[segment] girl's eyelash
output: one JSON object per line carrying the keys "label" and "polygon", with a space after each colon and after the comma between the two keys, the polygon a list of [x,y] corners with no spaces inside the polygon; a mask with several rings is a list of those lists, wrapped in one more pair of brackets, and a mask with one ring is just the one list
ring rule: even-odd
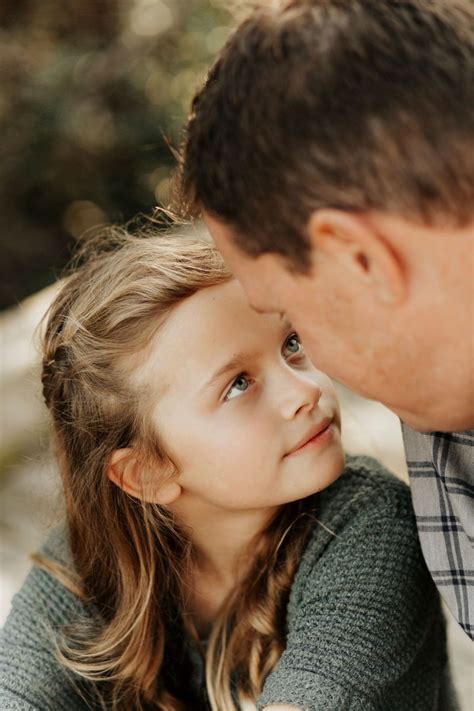
{"label": "girl's eyelash", "polygon": [[[228,397],[230,392],[236,384],[239,379],[244,378],[248,381],[249,385],[251,385],[253,381],[245,372],[241,372],[236,376],[230,384],[225,393],[224,397],[224,401],[228,402],[231,398]],[[295,339],[298,343],[300,347],[297,353],[292,354],[295,355],[303,355],[302,350],[301,342],[297,333],[293,332],[288,335],[284,341],[283,346],[284,350],[288,343],[291,339]]]}
{"label": "girl's eyelash", "polygon": [[293,332],[289,334],[284,342],[284,347],[286,347],[289,341],[293,339],[295,339],[298,343],[300,347],[298,353],[295,353],[295,355],[300,354],[302,354],[303,350],[303,346],[302,345],[299,337],[297,333]]}
{"label": "girl's eyelash", "polygon": [[245,372],[242,372],[235,377],[231,383],[229,387],[228,387],[224,396],[224,401],[227,402],[232,398],[228,398],[230,391],[234,388],[236,384],[239,379],[244,378],[248,381],[249,385],[253,382],[252,378],[248,377]]}

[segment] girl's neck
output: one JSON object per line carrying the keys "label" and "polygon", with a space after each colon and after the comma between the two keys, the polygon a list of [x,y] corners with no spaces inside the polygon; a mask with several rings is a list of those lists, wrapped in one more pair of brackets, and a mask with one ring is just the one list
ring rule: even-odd
{"label": "girl's neck", "polygon": [[278,510],[276,507],[262,509],[240,510],[231,511],[212,506],[207,503],[189,499],[184,494],[172,507],[180,521],[189,529],[196,553],[197,572],[204,578],[215,581],[219,585],[223,587],[235,584],[251,561],[257,537],[268,524]]}
{"label": "girl's neck", "polygon": [[216,618],[229,597],[249,570],[258,545],[258,537],[278,511],[278,507],[237,511],[224,510],[184,493],[170,507],[180,522],[187,528],[195,550],[195,566],[190,587],[189,608],[195,627],[200,637],[207,637]]}

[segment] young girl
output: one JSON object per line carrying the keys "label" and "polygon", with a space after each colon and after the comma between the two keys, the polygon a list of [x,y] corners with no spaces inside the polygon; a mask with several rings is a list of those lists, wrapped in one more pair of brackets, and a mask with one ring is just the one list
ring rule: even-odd
{"label": "young girl", "polygon": [[64,488],[66,523],[51,534],[14,603],[1,637],[1,709],[137,709],[233,711],[243,707],[340,710],[344,709],[429,710],[454,708],[447,669],[444,631],[438,598],[421,556],[408,490],[372,460],[357,458],[345,463],[341,446],[339,408],[331,381],[311,365],[292,326],[279,316],[256,314],[210,242],[198,236],[133,236],[117,231],[90,247],[86,261],[68,278],[48,312],[44,336],[43,384],[45,400],[51,412],[55,446]]}

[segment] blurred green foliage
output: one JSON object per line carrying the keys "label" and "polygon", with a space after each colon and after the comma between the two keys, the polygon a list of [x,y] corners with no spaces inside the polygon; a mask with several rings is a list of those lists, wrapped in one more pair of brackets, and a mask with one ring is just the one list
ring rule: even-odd
{"label": "blurred green foliage", "polygon": [[127,221],[138,212],[150,213],[156,204],[167,205],[170,171],[176,164],[169,146],[178,146],[180,130],[196,86],[203,80],[209,64],[224,42],[235,20],[225,0],[12,0],[0,0],[0,234],[2,249],[0,281],[0,309],[10,305],[54,280],[71,253],[73,242],[86,230],[98,224]]}

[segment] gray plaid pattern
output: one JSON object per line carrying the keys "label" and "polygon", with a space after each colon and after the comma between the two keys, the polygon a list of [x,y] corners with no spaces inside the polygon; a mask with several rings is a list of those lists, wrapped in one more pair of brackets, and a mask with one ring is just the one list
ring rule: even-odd
{"label": "gray plaid pattern", "polygon": [[406,426],[402,425],[406,456],[419,535],[425,560],[435,583],[453,615],[470,638],[474,638],[474,430],[457,433],[443,433],[437,432],[426,434],[417,433]]}

